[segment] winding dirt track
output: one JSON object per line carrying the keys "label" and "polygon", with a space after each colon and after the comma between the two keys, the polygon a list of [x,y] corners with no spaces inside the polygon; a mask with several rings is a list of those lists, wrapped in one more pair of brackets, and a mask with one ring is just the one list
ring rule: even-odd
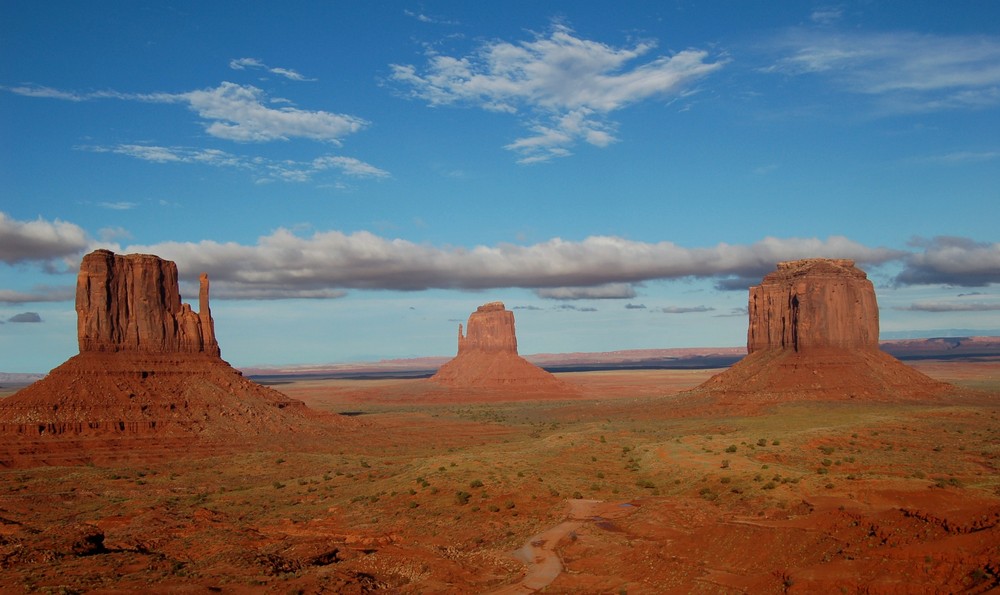
{"label": "winding dirt track", "polygon": [[560,541],[579,529],[587,522],[602,518],[601,513],[617,509],[619,516],[624,508],[632,508],[629,503],[618,503],[610,504],[597,500],[574,499],[569,501],[567,519],[554,527],[529,538],[521,548],[513,552],[513,556],[527,566],[525,574],[520,582],[492,592],[492,595],[527,595],[541,590],[554,581],[563,570],[563,566],[556,549]]}

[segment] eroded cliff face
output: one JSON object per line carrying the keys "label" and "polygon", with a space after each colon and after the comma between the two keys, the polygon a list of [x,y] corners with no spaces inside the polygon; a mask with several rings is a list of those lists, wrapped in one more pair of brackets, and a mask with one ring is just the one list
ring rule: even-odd
{"label": "eroded cliff face", "polygon": [[839,259],[807,259],[778,263],[776,271],[765,276],[760,285],[750,288],[748,305],[749,321],[747,345],[749,353],[772,349],[799,351],[821,348],[878,349],[879,324],[878,309],[874,288],[864,272],[856,268],[853,260]]}
{"label": "eroded cliff face", "polygon": [[503,302],[492,302],[479,307],[469,316],[466,334],[463,336],[461,323],[459,327],[458,354],[475,351],[508,353],[517,354],[517,345],[513,312],[506,310]]}
{"label": "eroded cliff face", "polygon": [[201,353],[219,356],[220,352],[209,307],[209,284],[207,275],[202,274],[200,279],[199,312],[194,312],[190,305],[181,302],[176,264],[153,255],[136,254],[117,255],[107,250],[98,250],[84,256],[77,281],[76,307],[78,318],[78,339],[80,352]]}

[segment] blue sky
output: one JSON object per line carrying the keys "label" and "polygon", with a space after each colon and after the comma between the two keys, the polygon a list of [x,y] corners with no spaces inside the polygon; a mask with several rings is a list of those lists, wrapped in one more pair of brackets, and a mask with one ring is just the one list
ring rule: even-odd
{"label": "blue sky", "polygon": [[0,371],[45,371],[77,352],[73,290],[80,257],[96,247],[155,254],[178,262],[185,301],[198,301],[194,282],[203,270],[212,278],[214,317],[224,357],[236,365],[334,362],[455,353],[455,329],[479,304],[502,299],[515,312],[521,353],[745,344],[747,290],[780,260],[818,256],[854,258],[876,284],[884,338],[1000,329],[1000,4],[992,1],[942,2],[295,2],[288,6],[230,2],[1,2],[0,22]]}

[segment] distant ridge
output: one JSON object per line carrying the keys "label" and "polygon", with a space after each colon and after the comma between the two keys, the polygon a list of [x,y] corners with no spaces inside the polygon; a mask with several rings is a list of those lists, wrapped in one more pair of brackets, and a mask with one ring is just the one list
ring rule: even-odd
{"label": "distant ridge", "polygon": [[[731,365],[746,355],[746,347],[700,347],[692,348],[637,349],[600,352],[544,353],[522,356],[528,361],[551,372],[585,371],[635,369],[664,369],[723,368]],[[367,362],[291,365],[283,366],[256,366],[240,368],[245,374],[258,379],[279,380],[284,377],[349,378],[411,378],[428,377],[434,374],[440,366],[452,358],[446,356],[430,356],[415,358],[399,358]],[[901,360],[944,359],[963,359],[1000,358],[1000,335],[887,340],[879,343],[880,349]]]}

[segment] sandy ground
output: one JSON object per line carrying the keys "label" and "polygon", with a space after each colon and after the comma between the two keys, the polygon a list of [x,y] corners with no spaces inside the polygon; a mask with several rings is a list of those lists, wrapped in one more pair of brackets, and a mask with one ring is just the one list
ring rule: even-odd
{"label": "sandy ground", "polygon": [[1000,389],[996,365],[930,362],[916,366],[936,378],[987,391],[995,399],[918,404],[812,403],[780,405],[749,416],[722,412],[671,414],[681,391],[704,381],[713,371],[639,371],[560,374],[580,390],[574,397],[445,391],[414,380],[304,381],[275,387],[315,408],[349,414],[356,423],[323,443],[281,440],[211,456],[150,443],[101,446],[105,462],[67,466],[25,466],[0,470],[0,592],[218,592],[575,593],[987,592],[1000,586]]}

